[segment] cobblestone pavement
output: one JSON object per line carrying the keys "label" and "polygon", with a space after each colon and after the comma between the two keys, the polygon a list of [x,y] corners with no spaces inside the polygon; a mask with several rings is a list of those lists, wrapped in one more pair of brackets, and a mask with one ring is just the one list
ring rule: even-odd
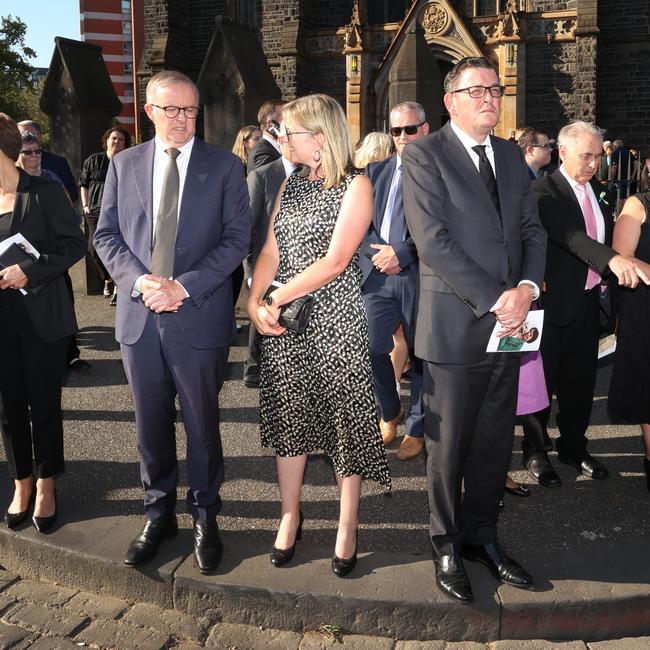
{"label": "cobblestone pavement", "polygon": [[81,647],[127,650],[144,650],[218,648],[225,650],[318,650],[331,648],[345,650],[646,650],[650,645],[650,637],[589,643],[574,641],[553,643],[541,640],[498,641],[490,643],[427,641],[398,641],[383,637],[348,635],[331,625],[304,634],[228,623],[211,624],[207,619],[193,617],[174,610],[167,610],[148,604],[133,604],[117,598],[24,579],[0,567],[0,650],[70,650]]}

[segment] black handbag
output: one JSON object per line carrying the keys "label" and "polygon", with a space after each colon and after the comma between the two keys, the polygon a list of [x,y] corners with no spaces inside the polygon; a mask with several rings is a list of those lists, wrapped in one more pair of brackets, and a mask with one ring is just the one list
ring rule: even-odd
{"label": "black handbag", "polygon": [[[298,298],[287,304],[280,307],[279,324],[289,330],[299,334],[305,333],[314,304],[314,297],[310,294]],[[265,298],[278,287],[271,284],[265,295]]]}

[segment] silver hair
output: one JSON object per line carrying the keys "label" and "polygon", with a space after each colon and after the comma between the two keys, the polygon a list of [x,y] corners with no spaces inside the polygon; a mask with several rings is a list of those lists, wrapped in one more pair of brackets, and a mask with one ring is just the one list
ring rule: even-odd
{"label": "silver hair", "polygon": [[603,148],[606,147],[612,147],[612,142],[609,140],[604,140],[602,144],[603,144]]}
{"label": "silver hair", "polygon": [[17,123],[17,126],[26,130],[36,131],[39,135],[42,135],[42,129],[40,125],[36,122],[32,120],[24,120]]}
{"label": "silver hair", "polygon": [[416,111],[418,116],[418,122],[426,122],[426,114],[424,109],[422,105],[416,102],[410,101],[405,101],[399,103],[392,108],[390,112],[390,116],[391,120],[394,113]]}
{"label": "silver hair", "polygon": [[618,149],[624,146],[624,144],[623,140],[619,139],[617,139],[613,141],[613,147],[614,149]]}
{"label": "silver hair", "polygon": [[603,136],[603,130],[595,124],[579,120],[576,120],[564,126],[559,132],[557,140],[558,146],[567,145],[567,140],[573,140],[582,134],[588,134],[599,138],[602,144]]}
{"label": "silver hair", "polygon": [[147,103],[152,103],[152,100],[158,87],[179,84],[184,84],[192,87],[196,94],[198,101],[199,92],[193,81],[186,75],[181,72],[172,70],[164,70],[154,75],[149,81],[146,87],[146,99]]}

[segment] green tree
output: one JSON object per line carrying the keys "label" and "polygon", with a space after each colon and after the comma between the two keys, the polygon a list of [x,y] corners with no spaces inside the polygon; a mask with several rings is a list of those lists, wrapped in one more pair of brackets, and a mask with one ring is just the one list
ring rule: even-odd
{"label": "green tree", "polygon": [[30,84],[29,77],[32,67],[27,60],[36,56],[35,51],[25,45],[26,24],[19,18],[9,15],[0,17],[0,112],[5,112],[13,118],[18,120],[23,119],[24,109],[21,105],[21,90],[25,90]]}

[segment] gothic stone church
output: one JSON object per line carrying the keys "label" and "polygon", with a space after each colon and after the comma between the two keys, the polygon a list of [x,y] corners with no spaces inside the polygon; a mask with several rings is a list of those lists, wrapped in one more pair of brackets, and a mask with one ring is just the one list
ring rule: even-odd
{"label": "gothic stone church", "polygon": [[345,110],[355,140],[371,130],[385,130],[389,106],[408,98],[424,104],[433,129],[447,120],[442,100],[442,79],[452,65],[465,56],[483,55],[492,61],[506,90],[496,134],[508,138],[518,126],[531,124],[555,136],[559,127],[573,118],[595,121],[612,138],[622,138],[628,145],[644,147],[650,144],[650,2],[645,0],[144,0],[144,51],[138,70],[141,99],[149,75],[163,69],[181,69],[198,82],[205,108],[199,126],[208,141],[230,147],[240,125],[256,122],[257,107],[266,99],[280,97],[287,99],[314,92],[325,92],[336,98]]}

